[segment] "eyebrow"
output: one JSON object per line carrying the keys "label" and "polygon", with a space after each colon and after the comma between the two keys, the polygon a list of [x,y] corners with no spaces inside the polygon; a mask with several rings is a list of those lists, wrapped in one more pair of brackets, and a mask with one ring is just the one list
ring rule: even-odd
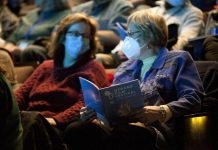
{"label": "eyebrow", "polygon": [[67,33],[70,32],[76,32],[82,34],[90,34],[92,33],[88,33],[84,32],[82,33],[77,30],[70,30],[72,31],[67,31]]}

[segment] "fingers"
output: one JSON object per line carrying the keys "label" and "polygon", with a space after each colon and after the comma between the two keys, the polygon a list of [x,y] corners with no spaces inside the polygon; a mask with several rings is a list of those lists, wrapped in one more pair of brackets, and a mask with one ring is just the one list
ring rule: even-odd
{"label": "fingers", "polygon": [[142,109],[137,110],[133,112],[128,116],[132,117],[143,116],[147,114],[147,109],[146,108],[142,108]]}
{"label": "fingers", "polygon": [[84,122],[88,122],[94,120],[92,119],[96,119],[97,114],[96,113],[94,110],[88,107],[83,107],[82,109],[81,107],[80,114],[80,120]]}
{"label": "fingers", "polygon": [[140,122],[145,124],[146,125],[150,124],[156,120],[156,118],[154,114],[152,112],[154,111],[151,111],[145,107],[132,113],[129,120],[133,122]]}

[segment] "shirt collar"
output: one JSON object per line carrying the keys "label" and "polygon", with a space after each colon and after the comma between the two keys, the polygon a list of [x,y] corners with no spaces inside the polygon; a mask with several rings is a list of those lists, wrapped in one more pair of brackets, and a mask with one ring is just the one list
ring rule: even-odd
{"label": "shirt collar", "polygon": [[131,60],[127,67],[126,66],[126,70],[133,70],[142,64],[142,61],[140,60]]}
{"label": "shirt collar", "polygon": [[[160,48],[160,49],[159,53],[158,53],[156,58],[152,66],[152,68],[157,69],[162,68],[165,62],[166,57],[169,51],[167,50],[169,49],[164,48]],[[130,70],[135,70],[133,69],[138,68],[138,66],[142,66],[143,62],[140,60],[129,60],[129,64],[128,62],[126,69],[127,71]]]}
{"label": "shirt collar", "polygon": [[152,66],[152,68],[157,69],[158,69],[162,68],[165,62],[166,57],[168,52],[170,52],[165,48],[160,48],[160,50],[155,61],[154,62]]}

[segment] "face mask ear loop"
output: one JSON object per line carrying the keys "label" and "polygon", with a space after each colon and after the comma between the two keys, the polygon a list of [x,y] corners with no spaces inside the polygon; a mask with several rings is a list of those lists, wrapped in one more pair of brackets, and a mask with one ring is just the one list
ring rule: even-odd
{"label": "face mask ear loop", "polygon": [[[146,43],[144,44],[140,47],[141,50],[144,46],[145,48]],[[146,48],[149,48],[147,44]]]}
{"label": "face mask ear loop", "polygon": [[[141,50],[147,43],[146,43],[141,46],[140,47]],[[139,38],[134,39],[139,43],[138,40]],[[146,46],[147,49],[150,48],[147,44],[147,48]]]}
{"label": "face mask ear loop", "polygon": [[149,49],[150,48],[148,44],[149,43],[145,43],[141,46],[140,47],[141,50],[145,45],[147,45],[146,48],[147,49]]}

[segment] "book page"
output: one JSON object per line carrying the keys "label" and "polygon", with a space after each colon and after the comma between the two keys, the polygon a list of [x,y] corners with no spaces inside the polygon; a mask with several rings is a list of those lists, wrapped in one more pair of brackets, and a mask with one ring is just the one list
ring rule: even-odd
{"label": "book page", "polygon": [[141,92],[140,85],[138,80],[133,80],[131,81],[119,84],[112,85],[112,86],[100,89],[101,98],[103,102],[104,111],[105,115],[111,124],[111,122],[115,122],[115,123],[121,119],[119,118],[124,118],[128,116],[131,112],[136,110],[144,106],[144,100]]}
{"label": "book page", "polygon": [[92,82],[84,78],[80,77],[79,78],[81,86],[81,87],[83,94],[85,105],[95,110],[97,114],[98,113],[101,114],[103,116],[104,116],[104,112],[102,106],[102,102],[101,100],[98,86],[96,85]]}

